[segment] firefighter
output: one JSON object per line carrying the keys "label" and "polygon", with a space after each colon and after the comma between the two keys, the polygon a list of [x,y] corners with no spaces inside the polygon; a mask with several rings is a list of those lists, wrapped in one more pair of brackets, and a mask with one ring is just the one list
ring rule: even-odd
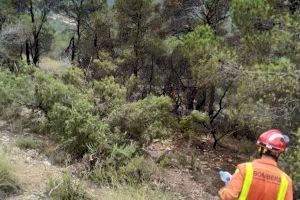
{"label": "firefighter", "polygon": [[279,130],[273,129],[261,134],[257,142],[258,150],[260,157],[252,162],[244,163],[238,165],[236,170],[231,179],[226,186],[219,191],[219,195],[222,200],[293,200],[292,181],[288,175],[278,168],[277,163],[280,154],[284,152],[289,141],[288,137]]}

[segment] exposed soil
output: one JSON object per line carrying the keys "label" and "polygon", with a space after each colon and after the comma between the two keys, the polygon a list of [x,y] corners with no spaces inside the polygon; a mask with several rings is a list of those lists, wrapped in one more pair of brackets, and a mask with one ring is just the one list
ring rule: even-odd
{"label": "exposed soil", "polygon": [[[16,134],[11,131],[11,126],[3,121],[0,121],[0,150],[6,149],[9,153],[9,159],[11,163],[13,175],[15,176],[22,189],[19,195],[6,198],[9,200],[36,200],[47,199],[45,192],[47,188],[47,184],[50,177],[59,177],[62,173],[64,169],[51,164],[47,157],[35,150],[22,150],[15,146],[15,142],[19,134]],[[24,133],[22,134],[28,135],[28,133]]]}
{"label": "exposed soil", "polygon": [[[237,153],[229,146],[223,147],[219,147],[218,150],[212,149],[210,137],[203,137],[201,138],[195,138],[189,142],[182,139],[178,139],[165,141],[156,141],[149,147],[147,152],[150,154],[153,159],[160,160],[169,155],[171,156],[170,166],[164,169],[164,173],[160,180],[167,185],[173,190],[183,194],[188,199],[219,199],[217,195],[218,191],[224,184],[220,179],[218,173],[222,169],[232,172],[234,172],[236,165],[241,162],[246,160],[246,157],[241,156]],[[194,159],[193,163],[191,167],[191,159]],[[179,161],[185,157],[184,161]]]}

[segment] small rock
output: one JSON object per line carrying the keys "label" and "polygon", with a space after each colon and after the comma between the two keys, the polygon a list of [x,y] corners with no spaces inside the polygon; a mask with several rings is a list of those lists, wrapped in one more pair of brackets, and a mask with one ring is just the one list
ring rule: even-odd
{"label": "small rock", "polygon": [[174,158],[172,158],[171,161],[172,165],[175,165],[176,166],[180,164],[178,160]]}
{"label": "small rock", "polygon": [[209,163],[205,161],[203,161],[202,160],[201,165],[209,165]]}
{"label": "small rock", "polygon": [[25,161],[25,163],[30,163],[31,161],[31,157],[27,157]]}
{"label": "small rock", "polygon": [[43,160],[43,164],[47,166],[51,166],[51,163],[49,161],[45,160],[44,162]]}
{"label": "small rock", "polygon": [[30,150],[27,152],[30,157],[33,158],[37,158],[38,156],[38,152],[35,150]]}
{"label": "small rock", "polygon": [[189,173],[191,171],[189,169],[185,169],[182,171]]}

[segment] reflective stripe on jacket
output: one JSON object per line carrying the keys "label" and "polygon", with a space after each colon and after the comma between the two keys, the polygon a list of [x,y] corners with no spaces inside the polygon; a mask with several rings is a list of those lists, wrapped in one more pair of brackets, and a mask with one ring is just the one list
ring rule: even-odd
{"label": "reflective stripe on jacket", "polygon": [[292,187],[292,182],[289,176],[288,176],[278,168],[276,163],[273,159],[266,158],[256,160],[251,163],[245,163],[238,165],[237,169],[230,182],[226,187],[222,188],[219,192],[219,194],[222,200],[282,200],[293,200]]}

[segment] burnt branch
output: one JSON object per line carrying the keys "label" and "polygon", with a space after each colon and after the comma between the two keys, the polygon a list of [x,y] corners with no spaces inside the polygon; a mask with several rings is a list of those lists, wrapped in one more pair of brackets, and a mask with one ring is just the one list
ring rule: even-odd
{"label": "burnt branch", "polygon": [[224,108],[223,105],[223,101],[226,95],[231,87],[233,83],[232,81],[227,88],[225,90],[219,101],[219,107],[218,111],[214,114],[210,120],[210,124],[212,124],[215,119],[216,119],[223,109]]}

